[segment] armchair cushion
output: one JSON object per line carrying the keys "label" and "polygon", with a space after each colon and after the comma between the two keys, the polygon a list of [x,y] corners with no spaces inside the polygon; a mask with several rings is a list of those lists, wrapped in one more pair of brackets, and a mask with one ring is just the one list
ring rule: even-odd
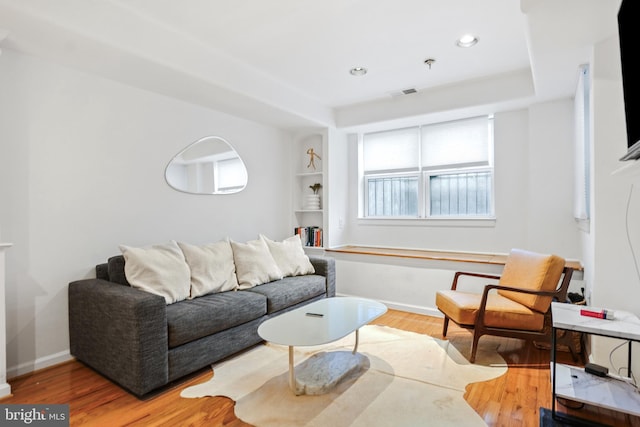
{"label": "armchair cushion", "polygon": [[[484,318],[484,325],[490,327],[538,331],[543,329],[544,323],[544,314],[529,308],[513,300],[493,292],[488,295]],[[437,291],[436,298],[436,306],[458,325],[474,326],[483,294],[472,293],[453,290]]]}
{"label": "armchair cushion", "polygon": [[[540,254],[518,249],[512,249],[507,259],[504,270],[499,281],[500,285],[536,291],[554,291],[557,287],[565,265],[565,260],[559,256],[553,255]],[[548,296],[540,296],[503,290],[498,290],[499,295],[520,303],[533,310],[544,313],[549,308],[552,297]]]}

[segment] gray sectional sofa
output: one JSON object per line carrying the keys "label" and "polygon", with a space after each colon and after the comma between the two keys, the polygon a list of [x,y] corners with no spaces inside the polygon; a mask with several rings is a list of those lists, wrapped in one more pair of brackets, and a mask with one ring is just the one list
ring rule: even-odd
{"label": "gray sectional sofa", "polygon": [[68,289],[70,349],[71,355],[140,398],[184,376],[262,341],[257,332],[258,326],[266,319],[319,299],[335,296],[335,264],[332,258],[309,256],[316,273],[284,278],[247,289],[219,292],[168,304],[163,297],[129,286],[125,272],[125,257],[119,255],[110,258],[107,263],[96,265],[96,278],[71,282]]}

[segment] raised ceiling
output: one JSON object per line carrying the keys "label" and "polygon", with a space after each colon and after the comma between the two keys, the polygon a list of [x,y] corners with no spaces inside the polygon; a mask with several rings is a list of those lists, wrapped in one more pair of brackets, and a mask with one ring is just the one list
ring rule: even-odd
{"label": "raised ceiling", "polygon": [[[396,0],[392,1],[350,0],[183,0],[0,0],[0,24],[1,46],[35,55],[128,84],[280,127],[326,125],[348,128],[437,113],[459,114],[463,110],[499,109],[528,102],[572,96],[578,64],[588,62],[591,45],[616,33],[615,18],[620,0]],[[481,41],[470,49],[461,49],[454,43],[464,32],[476,34]],[[354,77],[348,71],[358,65],[370,70],[366,76]],[[436,60],[430,69],[423,63],[428,57]],[[416,94],[400,95],[404,89],[416,89]]]}

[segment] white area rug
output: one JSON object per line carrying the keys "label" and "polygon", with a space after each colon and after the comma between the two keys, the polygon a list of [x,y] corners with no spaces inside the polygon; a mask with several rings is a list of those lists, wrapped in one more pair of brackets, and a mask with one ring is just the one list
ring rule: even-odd
{"label": "white area rug", "polygon": [[[485,426],[484,421],[463,399],[466,384],[490,380],[503,374],[507,371],[505,361],[494,351],[484,353],[479,348],[476,364],[472,364],[449,342],[423,335],[382,326],[369,325],[360,329],[360,342],[358,351],[368,357],[370,365],[358,374],[344,380],[332,392],[317,396],[294,396],[288,385],[288,347],[270,344],[260,345],[236,357],[213,366],[214,376],[210,381],[184,389],[180,396],[187,398],[210,396],[226,396],[236,401],[235,414],[241,420],[259,427],[310,426],[326,427],[355,426],[371,427],[376,426]],[[352,335],[326,346],[296,348],[295,363],[299,364],[312,354],[322,351],[351,350],[356,336]]]}

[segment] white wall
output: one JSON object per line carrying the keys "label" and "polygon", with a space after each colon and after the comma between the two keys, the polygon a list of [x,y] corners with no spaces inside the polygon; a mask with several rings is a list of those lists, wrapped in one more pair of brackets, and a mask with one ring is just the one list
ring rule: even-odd
{"label": "white wall", "polygon": [[[277,240],[290,235],[291,189],[289,169],[292,137],[282,131],[140,90],[3,49],[0,66],[0,240],[15,244],[7,254],[7,361],[9,377],[58,362],[68,357],[67,286],[70,281],[92,276],[94,266],[119,252],[118,244],[147,245],[174,239],[194,243],[212,242],[227,236],[238,241],[253,239],[261,232]],[[170,159],[191,142],[208,135],[218,135],[231,142],[245,162],[249,175],[247,189],[235,195],[213,196],[189,195],[172,190],[164,181],[164,169]]]}
{"label": "white wall", "polygon": [[341,246],[349,242],[346,238],[346,223],[349,216],[348,203],[349,192],[348,175],[349,167],[348,146],[348,134],[334,129],[329,129],[328,134],[328,179],[329,211],[324,214],[328,215],[328,222],[330,239],[327,246],[331,247]]}
{"label": "white wall", "polygon": [[[592,133],[592,214],[590,232],[584,235],[585,245],[585,254],[590,260],[586,274],[592,285],[591,305],[598,307],[628,311],[640,316],[640,274],[635,267],[640,255],[640,163],[635,164],[636,175],[613,173],[622,167],[630,165],[617,160],[627,151],[618,39],[614,36],[595,45],[592,68]],[[615,345],[620,344],[620,340],[594,339],[592,361],[609,366],[609,354]],[[626,366],[626,346],[614,353],[613,361],[617,368]],[[640,364],[636,346],[633,370],[638,371]],[[635,249],[636,261],[634,262],[632,248]]]}
{"label": "white wall", "polygon": [[[596,46],[593,70],[593,137],[594,141],[592,158],[593,166],[594,184],[592,189],[593,199],[590,240],[594,249],[593,282],[592,302],[599,305],[633,311],[640,316],[640,306],[636,298],[640,298],[640,278],[635,270],[635,266],[628,238],[636,249],[640,251],[640,226],[638,220],[640,216],[640,182],[626,175],[613,173],[626,164],[617,160],[626,152],[626,138],[619,61],[617,57],[617,38],[613,37]],[[628,220],[630,229],[625,228]]]}
{"label": "white wall", "polygon": [[529,156],[527,160],[529,167],[529,186],[526,204],[528,212],[526,244],[535,250],[554,252],[568,258],[581,259],[579,228],[574,218],[574,105],[572,99],[533,105],[529,110]]}
{"label": "white wall", "polygon": [[[393,225],[387,225],[381,220],[369,221],[357,218],[358,206],[357,202],[356,139],[350,138],[350,206],[348,240],[350,244],[492,253],[508,253],[511,248],[522,248],[547,253],[555,253],[569,259],[581,259],[580,237],[573,215],[573,101],[568,99],[534,105],[528,109],[497,113],[494,120],[495,169],[495,201],[496,221],[483,226],[446,226],[423,223],[408,226],[408,222],[388,221]],[[407,261],[402,259],[341,255],[337,257],[338,293],[366,296],[382,300],[395,307],[438,316],[435,306],[435,291],[450,287],[454,271],[462,269],[499,274],[502,269],[488,266],[426,261]],[[579,290],[582,281],[572,281],[572,290]]]}
{"label": "white wall", "polygon": [[[412,259],[394,257],[357,255],[332,253],[336,260],[337,293],[341,295],[349,295],[365,297],[379,300],[391,308],[434,316],[442,316],[435,306],[435,294],[437,290],[450,288],[455,271],[472,271],[489,274],[500,275],[503,268],[496,265]],[[478,286],[478,280],[460,280],[461,289],[482,291]],[[493,281],[482,279],[482,286]]]}

